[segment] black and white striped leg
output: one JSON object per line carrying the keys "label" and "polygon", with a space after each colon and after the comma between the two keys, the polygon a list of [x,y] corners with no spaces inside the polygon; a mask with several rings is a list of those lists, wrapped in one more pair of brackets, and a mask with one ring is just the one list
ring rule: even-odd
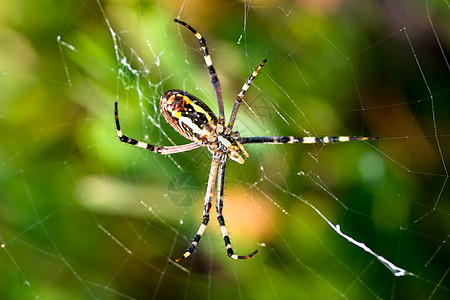
{"label": "black and white striped leg", "polygon": [[249,254],[244,256],[235,254],[232,248],[231,242],[225,225],[225,221],[222,213],[223,211],[224,182],[225,178],[225,173],[227,156],[222,156],[219,166],[217,184],[217,191],[216,208],[217,220],[218,220],[223,237],[227,253],[230,258],[238,260],[252,258],[258,251],[258,249],[253,252]]}
{"label": "black and white striped leg", "polygon": [[202,51],[205,62],[210,74],[212,86],[213,86],[216,98],[217,98],[219,114],[219,124],[223,126],[225,121],[224,112],[224,108],[221,90],[219,78],[218,77],[212,62],[212,60],[207,47],[206,41],[198,31],[188,24],[183,21],[176,19],[174,19],[175,22],[180,24],[190,30],[198,40],[200,46],[200,50]]}
{"label": "black and white striped leg", "polygon": [[313,144],[322,144],[335,143],[355,141],[359,141],[380,140],[380,137],[368,137],[346,136],[335,136],[313,137],[306,137],[284,136],[273,136],[271,137],[241,137],[237,140],[242,144],[290,144],[294,143]]}
{"label": "black and white striped leg", "polygon": [[194,252],[197,247],[200,240],[205,231],[209,221],[210,217],[210,210],[212,205],[212,201],[214,190],[215,182],[217,177],[217,173],[219,162],[220,156],[214,156],[212,161],[208,183],[204,206],[202,223],[199,228],[191,244],[184,254],[180,257],[173,261],[178,262],[190,256]]}
{"label": "black and white striped leg", "polygon": [[263,67],[268,59],[264,59],[253,73],[252,73],[244,84],[241,90],[235,100],[233,108],[228,124],[225,134],[230,134],[234,125],[234,124],[237,114],[245,93],[248,89],[259,72]]}
{"label": "black and white striped leg", "polygon": [[122,142],[148,150],[158,154],[171,154],[176,153],[183,152],[195,149],[202,146],[195,142],[178,146],[156,146],[134,139],[127,136],[123,134],[120,125],[118,114],[118,101],[115,101],[115,112],[114,110],[117,134],[121,142]]}

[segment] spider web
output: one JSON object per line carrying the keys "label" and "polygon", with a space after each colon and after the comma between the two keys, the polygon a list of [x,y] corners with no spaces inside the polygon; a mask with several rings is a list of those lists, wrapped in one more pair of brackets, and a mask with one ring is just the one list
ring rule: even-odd
{"label": "spider web", "polygon": [[[449,157],[449,89],[449,1],[248,1],[223,4],[200,1],[69,1],[59,2],[1,3],[0,59],[2,102],[0,114],[2,145],[0,149],[0,299],[170,299],[174,298],[243,299],[249,298],[448,299],[450,295],[449,268],[449,197],[447,164]],[[226,116],[231,112],[233,101],[251,71],[265,58],[269,60],[247,93],[234,127],[244,136],[294,135],[299,136],[347,135],[380,136],[381,141],[322,145],[246,145],[250,157],[242,166],[229,161],[226,174],[224,215],[235,252],[246,255],[258,247],[261,251],[251,260],[233,261],[228,258],[215,217],[211,221],[194,255],[177,266],[167,260],[182,255],[199,226],[211,158],[206,148],[164,157],[119,143],[113,121],[113,101],[118,98],[122,126],[125,134],[156,145],[179,145],[188,142],[165,123],[159,112],[159,98],[163,91],[176,88],[191,92],[217,111],[216,101],[197,41],[190,32],[171,21],[175,16],[187,21],[205,36],[222,86]]]}

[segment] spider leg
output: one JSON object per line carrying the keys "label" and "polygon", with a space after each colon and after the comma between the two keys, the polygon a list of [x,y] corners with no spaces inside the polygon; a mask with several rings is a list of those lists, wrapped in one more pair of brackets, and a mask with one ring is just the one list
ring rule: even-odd
{"label": "spider leg", "polygon": [[355,141],[359,141],[380,140],[380,137],[368,137],[346,136],[335,136],[313,137],[306,137],[284,136],[274,136],[270,137],[241,137],[237,140],[242,144],[281,144],[292,143],[315,144],[315,143],[322,144],[333,143]]}
{"label": "spider leg", "polygon": [[224,185],[226,164],[227,156],[223,155],[221,158],[219,166],[218,177],[217,181],[218,181],[217,191],[216,208],[217,217],[223,237],[225,243],[227,254],[230,258],[238,260],[243,259],[248,259],[254,256],[258,251],[258,249],[251,253],[245,256],[234,254],[229,236],[225,225],[225,221],[222,213],[223,209],[223,205]]}
{"label": "spider leg", "polygon": [[212,62],[212,60],[207,47],[206,41],[198,31],[188,24],[183,21],[176,19],[174,19],[175,22],[180,24],[190,30],[198,40],[200,46],[200,50],[202,51],[206,65],[208,67],[212,85],[214,89],[215,95],[218,103],[219,117],[219,124],[223,126],[225,121],[224,112],[224,108],[221,89],[220,82]]}
{"label": "spider leg", "polygon": [[202,146],[196,142],[178,146],[156,146],[134,139],[127,136],[123,134],[120,125],[118,114],[118,102],[116,99],[115,104],[115,112],[114,110],[115,119],[117,134],[121,142],[127,143],[141,148],[149,150],[155,153],[162,154],[170,154],[182,152],[192,150]]}
{"label": "spider leg", "polygon": [[197,247],[200,240],[206,228],[210,218],[210,210],[212,205],[212,201],[215,183],[217,175],[217,171],[220,157],[215,155],[214,154],[211,166],[206,195],[205,196],[205,200],[203,214],[203,220],[191,244],[184,254],[180,257],[174,260],[174,262],[179,262],[179,261],[188,257],[194,252]]}
{"label": "spider leg", "polygon": [[238,110],[243,99],[245,93],[248,89],[255,78],[263,67],[267,60],[268,59],[264,59],[253,73],[252,73],[244,84],[241,90],[235,100],[233,108],[227,128],[225,134],[230,134],[234,125]]}

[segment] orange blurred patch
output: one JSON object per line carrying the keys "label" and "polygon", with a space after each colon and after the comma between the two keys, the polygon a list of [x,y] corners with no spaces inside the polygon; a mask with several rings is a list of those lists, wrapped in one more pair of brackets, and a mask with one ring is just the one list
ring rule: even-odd
{"label": "orange blurred patch", "polygon": [[228,188],[225,192],[223,213],[230,236],[232,241],[256,240],[259,242],[263,242],[273,235],[275,229],[273,224],[274,224],[275,207],[267,200],[267,198],[256,190],[249,190],[245,191],[237,188],[232,189]]}

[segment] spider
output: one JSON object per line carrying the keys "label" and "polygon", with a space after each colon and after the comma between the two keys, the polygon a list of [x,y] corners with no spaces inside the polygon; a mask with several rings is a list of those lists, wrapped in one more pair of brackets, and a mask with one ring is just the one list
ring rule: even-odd
{"label": "spider", "polygon": [[198,40],[211,80],[218,106],[218,118],[214,113],[202,100],[187,92],[175,89],[169,90],[162,94],[160,101],[160,111],[168,123],[182,136],[193,142],[178,146],[155,146],[124,135],[120,126],[118,114],[118,100],[115,101],[115,121],[117,134],[121,142],[133,145],[163,155],[178,153],[188,151],[201,147],[205,147],[212,153],[212,160],[207,187],[203,211],[203,220],[197,232],[190,245],[181,257],[174,260],[175,263],[189,257],[196,249],[210,219],[210,214],[215,186],[217,181],[216,200],[216,216],[220,226],[228,257],[237,260],[249,259],[257,253],[258,249],[247,255],[239,255],[234,253],[226,227],[223,212],[224,184],[226,164],[228,159],[242,164],[249,155],[243,144],[275,144],[298,143],[308,144],[321,143],[325,144],[334,142],[363,141],[378,139],[372,137],[338,136],[312,137],[279,136],[261,137],[241,137],[238,131],[233,131],[234,122],[245,93],[268,59],[264,59],[246,81],[237,96],[227,126],[225,122],[224,107],[219,79],[212,62],[205,40],[200,33],[188,24],[178,19],[173,20],[191,31]]}

